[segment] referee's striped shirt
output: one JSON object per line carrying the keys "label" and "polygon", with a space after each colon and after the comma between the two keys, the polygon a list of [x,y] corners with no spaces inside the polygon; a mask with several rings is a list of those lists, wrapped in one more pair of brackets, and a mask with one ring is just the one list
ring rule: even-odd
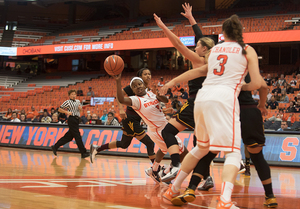
{"label": "referee's striped shirt", "polygon": [[70,100],[66,100],[60,107],[60,108],[65,109],[67,109],[70,113],[71,111],[73,116],[77,116],[80,117],[80,112],[78,107],[81,106],[80,100],[74,100],[68,99]]}

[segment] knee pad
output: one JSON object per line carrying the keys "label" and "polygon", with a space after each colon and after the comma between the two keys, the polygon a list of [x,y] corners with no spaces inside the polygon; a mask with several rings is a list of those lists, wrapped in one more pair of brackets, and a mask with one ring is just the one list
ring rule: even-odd
{"label": "knee pad", "polygon": [[179,132],[176,127],[175,127],[171,124],[168,123],[162,131],[162,136],[167,146],[167,148],[171,147],[173,145],[178,145],[177,139],[175,137],[178,133]]}
{"label": "knee pad", "polygon": [[256,154],[250,153],[250,157],[254,165],[256,170],[257,170],[258,175],[261,180],[262,181],[266,180],[270,178],[271,178],[271,174],[269,165],[268,164],[263,155],[262,150],[260,152]]}
{"label": "knee pad", "polygon": [[205,156],[209,151],[209,147],[205,148],[201,148],[198,146],[194,147],[190,152],[190,154],[192,154],[195,158],[199,160]]}
{"label": "knee pad", "polygon": [[201,175],[206,179],[207,176],[209,176],[209,171],[210,165],[212,161],[216,156],[218,154],[211,153],[213,152],[208,152],[208,154],[203,157],[198,163],[194,169],[194,172],[192,173],[197,173]]}
{"label": "knee pad", "polygon": [[130,145],[133,138],[134,137],[128,136],[127,136],[123,134],[122,137],[121,141],[117,141],[116,145],[117,145],[118,148],[127,149],[129,145]]}
{"label": "knee pad", "polygon": [[193,146],[196,147],[197,143],[197,139],[195,135],[193,137]]}
{"label": "knee pad", "polygon": [[241,155],[240,151],[234,151],[232,152],[226,153],[225,156],[225,161],[224,166],[227,165],[231,164],[232,165],[236,166],[239,170],[240,168]]}
{"label": "knee pad", "polygon": [[149,156],[155,155],[154,148],[154,143],[148,135],[146,133],[145,137],[140,140],[140,142],[141,142],[146,145],[148,157]]}

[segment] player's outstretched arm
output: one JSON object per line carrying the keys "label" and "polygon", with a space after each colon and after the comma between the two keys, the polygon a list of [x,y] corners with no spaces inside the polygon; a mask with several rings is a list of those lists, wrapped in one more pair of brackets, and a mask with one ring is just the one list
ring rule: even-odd
{"label": "player's outstretched arm", "polygon": [[117,75],[112,77],[116,80],[117,90],[117,98],[120,103],[128,106],[132,106],[132,100],[130,98],[126,97],[125,98],[122,91],[121,82],[121,74]]}
{"label": "player's outstretched arm", "polygon": [[160,94],[160,92],[158,90],[156,85],[154,85],[152,89],[152,91],[156,96],[159,102],[160,101],[164,103],[168,103],[169,100],[168,99],[166,96]]}
{"label": "player's outstretched arm", "polygon": [[167,91],[170,87],[171,88],[178,83],[181,83],[185,81],[192,80],[196,78],[206,76],[207,74],[208,68],[207,64],[200,67],[187,71],[184,73],[180,75],[173,79],[163,86],[160,90],[160,94],[165,95]]}

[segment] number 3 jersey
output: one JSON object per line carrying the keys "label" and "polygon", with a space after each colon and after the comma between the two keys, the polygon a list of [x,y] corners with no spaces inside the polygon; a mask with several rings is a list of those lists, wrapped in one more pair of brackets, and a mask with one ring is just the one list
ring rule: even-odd
{"label": "number 3 jersey", "polygon": [[247,68],[247,61],[246,56],[242,54],[242,47],[236,42],[224,42],[217,45],[212,48],[209,56],[208,63],[208,71],[206,80],[204,81],[203,86],[214,85],[214,86],[219,85],[228,87],[233,89],[236,93],[238,95],[241,89],[242,83],[246,74]]}
{"label": "number 3 jersey", "polygon": [[133,109],[137,112],[148,126],[148,130],[153,130],[157,129],[164,128],[167,123],[168,123],[163,112],[162,111],[160,103],[157,98],[155,94],[151,91],[149,91],[143,96],[130,96],[130,97],[132,101],[132,105]]}

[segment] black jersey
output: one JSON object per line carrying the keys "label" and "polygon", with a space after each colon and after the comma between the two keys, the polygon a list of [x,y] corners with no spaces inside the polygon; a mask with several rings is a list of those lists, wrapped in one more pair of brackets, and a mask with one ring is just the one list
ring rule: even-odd
{"label": "black jersey", "polygon": [[[251,91],[241,91],[239,97],[238,96],[239,104],[242,105],[255,105],[258,103],[252,98],[252,94]],[[249,73],[248,73],[245,78],[245,82],[248,83],[251,81]]]}

